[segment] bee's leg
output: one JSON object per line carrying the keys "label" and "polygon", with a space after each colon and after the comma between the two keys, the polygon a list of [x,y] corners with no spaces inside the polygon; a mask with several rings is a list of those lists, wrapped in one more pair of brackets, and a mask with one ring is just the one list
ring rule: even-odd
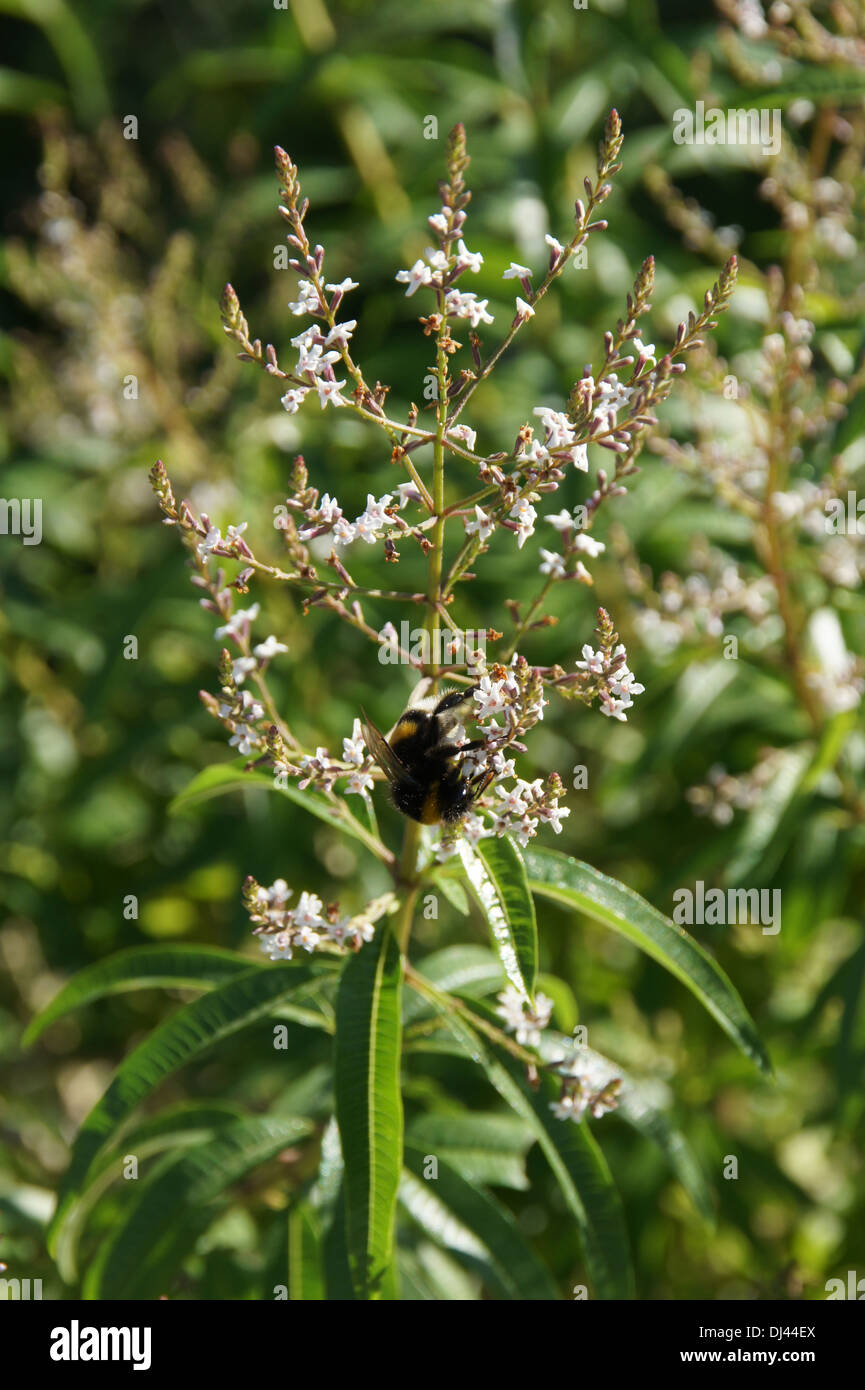
{"label": "bee's leg", "polygon": [[485,739],[480,738],[455,746],[454,752],[464,753],[470,751],[474,751],[485,746]]}
{"label": "bee's leg", "polygon": [[472,800],[477,801],[484,793],[492,781],[495,775],[494,770],[489,770],[473,779],[471,783],[472,793]]}

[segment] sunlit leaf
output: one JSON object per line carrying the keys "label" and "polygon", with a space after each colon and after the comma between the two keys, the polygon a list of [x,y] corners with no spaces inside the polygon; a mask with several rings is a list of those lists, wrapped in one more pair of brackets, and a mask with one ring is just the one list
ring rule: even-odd
{"label": "sunlit leaf", "polygon": [[721,968],[694,939],[628,887],[600,873],[591,866],[554,851],[534,850],[527,852],[526,861],[530,884],[534,892],[580,912],[610,927],[632,941],[688,986],[741,1049],[764,1071],[772,1070],[769,1058],[757,1031],[738,993]]}
{"label": "sunlit leaf", "polygon": [[23,1046],[29,1046],[57,1019],[101,997],[134,989],[162,987],[207,989],[253,969],[257,963],[232,952],[217,947],[179,944],[160,946],[140,946],[119,952],[86,968],[75,975],[31,1022],[23,1038]]}
{"label": "sunlit leaf", "polygon": [[123,1061],[104,1095],[92,1109],[75,1140],[70,1163],[60,1187],[57,1209],[48,1234],[49,1248],[64,1268],[68,1268],[68,1249],[74,1241],[77,1204],[95,1171],[97,1157],[112,1137],[120,1133],[137,1105],[170,1075],[226,1037],[259,1021],[272,1012],[274,1005],[299,992],[315,978],[311,967],[282,963],[261,971],[257,966],[180,1009],[156,1029]]}
{"label": "sunlit leaf", "polygon": [[88,1267],[84,1282],[84,1297],[98,1299],[111,1298],[147,1299],[163,1293],[199,1234],[212,1222],[218,1210],[213,1204],[226,1188],[312,1131],[310,1122],[296,1117],[245,1119],[222,1131],[216,1138],[187,1152],[168,1155],[141,1184],[130,1207],[122,1215]]}
{"label": "sunlit leaf", "polygon": [[400,1199],[415,1221],[435,1240],[472,1268],[477,1269],[496,1291],[513,1300],[555,1300],[557,1295],[556,1287],[548,1271],[532,1250],[510,1212],[489,1193],[468,1181],[446,1162],[438,1160],[435,1180],[426,1179],[427,1162],[423,1151],[406,1145],[406,1164],[409,1171],[403,1177],[400,1188]]}
{"label": "sunlit leaf", "polygon": [[360,1298],[377,1299],[385,1296],[387,1282],[395,1276],[392,1267],[396,1196],[402,1164],[403,1120],[400,1086],[400,1005],[402,966],[398,947],[391,931],[380,927],[373,942],[363,947],[348,963],[343,972],[337,997],[337,1028],[335,1050],[336,1110],[345,1169],[346,1227],[349,1258],[355,1290]]}
{"label": "sunlit leaf", "polygon": [[537,973],[538,943],[534,906],[520,852],[508,837],[495,837],[482,840],[474,849],[465,838],[459,842],[459,851],[470,887],[486,919],[505,974],[518,993],[531,1002],[533,998]]}

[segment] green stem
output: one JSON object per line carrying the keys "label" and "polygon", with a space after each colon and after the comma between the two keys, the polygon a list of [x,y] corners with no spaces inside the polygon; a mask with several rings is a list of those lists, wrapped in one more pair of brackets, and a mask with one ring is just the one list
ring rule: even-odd
{"label": "green stem", "polygon": [[[448,332],[444,289],[437,294],[440,325],[436,340],[437,420],[434,443],[432,500],[434,523],[431,530],[426,603],[425,629],[431,637],[442,608],[442,580],[445,519],[444,515],[445,449],[444,444],[447,421],[447,355],[443,345]],[[406,955],[411,930],[413,910],[418,890],[417,860],[421,841],[421,824],[410,820],[406,825],[396,879],[405,888],[405,897],[401,907],[397,933],[401,951]]]}

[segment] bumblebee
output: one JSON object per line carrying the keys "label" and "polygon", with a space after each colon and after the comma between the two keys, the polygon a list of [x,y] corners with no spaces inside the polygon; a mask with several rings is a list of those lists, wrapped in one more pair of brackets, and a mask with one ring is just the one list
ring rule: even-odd
{"label": "bumblebee", "polygon": [[472,712],[474,686],[465,691],[455,690],[414,703],[401,715],[387,739],[362,710],[364,738],[371,754],[390,782],[394,804],[401,813],[422,824],[457,823],[488,786],[494,774],[482,772],[469,778],[462,771],[461,761],[463,754],[484,746],[483,738],[456,744],[452,736],[454,729]]}

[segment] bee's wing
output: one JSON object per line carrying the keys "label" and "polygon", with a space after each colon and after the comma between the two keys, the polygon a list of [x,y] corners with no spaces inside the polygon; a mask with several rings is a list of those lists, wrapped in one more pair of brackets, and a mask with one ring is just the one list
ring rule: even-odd
{"label": "bee's wing", "polygon": [[406,767],[387,742],[381,732],[368,717],[365,711],[361,709],[364,740],[378,766],[383,770],[390,781],[413,781]]}

